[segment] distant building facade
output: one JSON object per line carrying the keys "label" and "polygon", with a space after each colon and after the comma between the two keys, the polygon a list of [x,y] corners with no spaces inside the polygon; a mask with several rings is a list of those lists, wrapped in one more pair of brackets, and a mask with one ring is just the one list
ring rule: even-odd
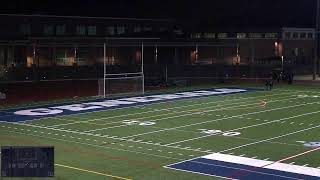
{"label": "distant building facade", "polygon": [[[7,76],[6,80],[21,80],[44,79],[74,78],[70,75],[56,75],[43,75],[50,71],[59,69],[77,67],[77,72],[87,67],[89,69],[87,75],[92,78],[98,77],[96,70],[103,62],[103,43],[114,44],[107,49],[107,65],[132,65],[141,63],[141,44],[145,42],[144,57],[145,63],[153,65],[162,64],[185,65],[211,65],[218,64],[248,66],[270,65],[274,64],[278,65],[284,61],[288,64],[299,64],[311,68],[314,57],[315,37],[315,30],[311,28],[245,29],[225,29],[199,30],[195,27],[191,30],[172,19],[157,19],[111,18],[93,17],[30,15],[17,15],[1,14],[0,19],[0,73],[0,78]],[[309,71],[307,67],[305,71]]]}

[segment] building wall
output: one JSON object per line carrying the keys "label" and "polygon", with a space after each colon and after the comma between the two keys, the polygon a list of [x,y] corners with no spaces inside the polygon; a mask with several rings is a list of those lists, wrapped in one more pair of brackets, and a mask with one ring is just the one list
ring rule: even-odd
{"label": "building wall", "polygon": [[[152,65],[178,65],[182,66],[218,64],[250,66],[256,64],[280,64],[283,57],[285,62],[310,65],[314,56],[314,29],[306,28],[251,29],[242,30],[218,29],[211,31],[189,31],[171,20],[133,19],[101,18],[75,17],[43,16],[35,16],[0,15],[0,68],[0,74],[3,78],[6,71],[11,70],[13,79],[25,80],[37,75],[30,75],[52,70],[80,67],[88,70],[88,74],[95,70],[95,75],[99,74],[97,67],[101,67],[103,63],[103,43],[107,41],[108,45],[106,51],[107,64],[115,66],[130,66],[134,67],[142,63],[142,41],[147,44],[144,49],[144,63]],[[71,75],[63,75],[62,77],[75,77]],[[26,76],[21,75],[25,71]],[[60,75],[51,77],[61,77]]]}

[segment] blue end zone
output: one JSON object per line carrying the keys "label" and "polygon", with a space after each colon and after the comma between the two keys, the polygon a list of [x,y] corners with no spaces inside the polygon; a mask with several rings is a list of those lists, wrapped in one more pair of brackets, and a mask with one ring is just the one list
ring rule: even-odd
{"label": "blue end zone", "polygon": [[310,176],[293,173],[275,170],[256,167],[238,164],[213,160],[202,158],[198,158],[192,160],[179,163],[167,166],[166,168],[183,171],[210,176],[212,176],[230,179],[253,180],[269,180],[273,179],[282,180],[302,179],[315,180],[319,180],[319,177]]}
{"label": "blue end zone", "polygon": [[[50,110],[56,109],[56,107],[61,106],[68,105],[72,105],[72,103],[68,103],[53,104],[44,106],[38,106],[30,108],[21,108],[6,110],[0,110],[0,122],[18,122],[38,119],[42,118],[57,117],[61,116],[78,114],[110,110],[113,109],[132,107],[137,106],[141,106],[149,104],[153,104],[157,103],[173,101],[185,99],[193,99],[206,97],[213,96],[218,96],[235,94],[242,93],[260,91],[263,89],[245,88],[237,88],[233,87],[231,88],[218,88],[221,89],[240,89],[246,91],[240,92],[231,92],[220,94],[208,95],[204,95],[192,97],[186,97],[175,99],[164,99],[156,101],[150,102],[134,102],[134,104],[123,104],[111,107],[103,107],[96,109],[85,110],[77,111],[73,111],[64,109],[62,113],[57,114],[41,115],[21,115],[15,114],[15,112],[25,110],[42,108]],[[109,100],[117,100],[125,98],[133,98],[131,97],[120,97],[122,98],[116,97],[118,98],[112,98],[100,99],[94,100],[82,101],[78,103],[73,103],[74,104],[83,104],[95,102],[103,102]],[[160,95],[172,95],[180,93],[190,93],[198,91],[213,91],[216,89],[199,89],[194,91],[184,92],[180,92],[169,94],[149,94],[145,96],[137,96],[142,97],[148,98],[149,96]]]}

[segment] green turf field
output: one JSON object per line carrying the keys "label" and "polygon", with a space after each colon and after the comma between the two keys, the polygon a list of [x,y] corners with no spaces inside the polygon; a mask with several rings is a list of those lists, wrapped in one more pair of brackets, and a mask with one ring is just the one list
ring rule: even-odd
{"label": "green turf field", "polygon": [[[0,123],[0,145],[18,145],[55,146],[55,162],[56,180],[90,180],[123,179],[146,180],[180,180],[191,179],[198,180],[215,179],[212,177],[167,169],[162,166],[217,152],[272,161],[280,160],[311,150],[302,143],[320,142],[320,88],[296,86],[282,86],[270,91],[262,91],[222,96],[214,96],[196,99],[188,99],[128,108],[76,115],[64,116],[33,121],[23,124]],[[291,163],[297,165],[320,168],[320,151],[314,151],[307,154],[286,160],[285,163]],[[266,106],[262,106],[262,101],[267,101]]]}

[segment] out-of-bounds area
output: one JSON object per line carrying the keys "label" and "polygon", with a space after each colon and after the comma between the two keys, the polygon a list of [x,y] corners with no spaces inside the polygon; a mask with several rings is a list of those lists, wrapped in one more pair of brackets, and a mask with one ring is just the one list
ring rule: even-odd
{"label": "out-of-bounds area", "polygon": [[[38,115],[34,118],[23,121],[15,116],[21,116],[21,107],[7,108],[1,108],[0,137],[0,146],[55,146],[55,177],[50,179],[63,180],[87,180],[91,179],[100,180],[112,179],[133,180],[173,180],[239,179],[320,179],[320,89],[315,87],[299,86],[280,86],[271,91],[259,90],[250,90],[246,92],[230,93],[182,98],[146,103],[141,102],[129,105],[110,108],[101,108],[95,101],[96,111],[91,103],[84,106],[78,105],[84,102],[74,102],[69,104],[76,104],[80,107],[92,109],[75,113],[69,113],[65,114],[66,108],[57,107],[62,105],[56,104],[24,106],[23,110],[42,108],[48,108],[36,111],[40,113],[60,112],[60,114],[45,116]],[[209,90],[202,90],[199,94],[215,90],[214,86]],[[248,86],[237,88],[248,90]],[[201,90],[187,90],[192,92]],[[169,99],[174,96],[165,96]],[[18,110],[20,113],[14,115]]]}

